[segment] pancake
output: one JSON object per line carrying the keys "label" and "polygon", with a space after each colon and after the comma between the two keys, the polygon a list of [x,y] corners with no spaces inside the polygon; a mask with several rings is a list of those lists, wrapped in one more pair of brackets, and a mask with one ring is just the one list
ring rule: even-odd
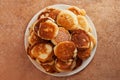
{"label": "pancake", "polygon": [[36,34],[35,28],[39,28],[39,20],[36,20],[32,25],[29,30],[30,36],[32,32],[35,32],[36,35],[37,33]]}
{"label": "pancake", "polygon": [[54,70],[54,66],[52,65],[41,65],[45,70],[46,72],[55,73],[57,71]]}
{"label": "pancake", "polygon": [[79,8],[75,6],[72,6],[67,9],[73,12],[73,13],[77,15],[81,15],[85,16],[86,15],[86,11],[83,9],[79,9]]}
{"label": "pancake", "polygon": [[55,9],[53,8],[46,8],[38,17],[38,19],[42,18],[49,17],[49,13],[53,11]]}
{"label": "pancake", "polygon": [[52,59],[53,53],[53,48],[52,44],[48,43],[40,43],[35,45],[34,45],[32,49],[30,50],[30,54],[31,58],[33,58],[37,59],[41,62],[45,62]]}
{"label": "pancake", "polygon": [[27,49],[27,53],[32,59],[36,59],[31,55],[31,50],[33,46],[28,45]]}
{"label": "pancake", "polygon": [[63,27],[59,27],[59,31],[57,36],[51,40],[54,45],[56,45],[60,42],[66,41],[70,41],[71,40],[71,36],[69,32],[64,28]]}
{"label": "pancake", "polygon": [[96,38],[91,34],[93,33],[87,32],[88,36],[89,34],[90,39],[93,44],[93,48],[95,46],[97,42],[96,43]]}
{"label": "pancake", "polygon": [[77,54],[80,59],[84,60],[88,58],[89,56],[90,58],[91,49],[88,49],[84,50],[78,50],[78,54]]}
{"label": "pancake", "polygon": [[60,12],[60,10],[56,9],[55,9],[49,13],[49,17],[55,20],[56,22],[57,17]]}
{"label": "pancake", "polygon": [[78,53],[77,54],[80,59],[84,60],[88,58],[89,57],[90,57],[91,52],[94,47],[94,45],[92,41],[91,42],[90,48],[89,48],[85,50],[78,50]]}
{"label": "pancake", "polygon": [[68,30],[74,30],[79,28],[79,27],[75,25],[79,25],[78,24],[77,18],[75,14],[68,10],[63,10],[58,14],[57,19],[57,23],[58,25],[63,27]]}
{"label": "pancake", "polygon": [[87,18],[86,20],[85,16],[79,15],[77,16],[78,22],[78,23],[80,26],[80,28],[81,26],[83,30],[87,31],[91,31],[90,25],[88,23]]}
{"label": "pancake", "polygon": [[48,20],[50,20],[54,22],[54,20],[49,17],[45,17],[47,18],[41,18],[33,23],[32,27],[33,31],[37,34],[35,35],[38,35],[38,32],[40,23],[42,23]]}
{"label": "pancake", "polygon": [[91,41],[90,48],[88,49],[92,50],[93,49],[95,45],[93,41]]}
{"label": "pancake", "polygon": [[78,49],[85,49],[89,48],[90,44],[90,39],[88,34],[83,30],[82,30],[78,29],[80,30],[75,30],[72,32],[72,36],[71,39],[75,44]]}
{"label": "pancake", "polygon": [[76,65],[76,61],[71,59],[70,61],[66,62],[60,61],[62,60],[57,59],[55,62],[55,67],[58,72],[64,72],[71,71]]}
{"label": "pancake", "polygon": [[51,8],[46,8],[48,9],[44,9],[46,10],[44,11],[39,15],[38,19],[42,18],[49,17],[55,20],[56,20],[57,16],[60,12],[60,10],[59,9]]}
{"label": "pancake", "polygon": [[59,29],[57,25],[57,24],[50,20],[47,20],[47,21],[40,23],[38,34],[38,37],[39,35],[42,39],[49,40],[50,40],[56,37],[58,33]]}
{"label": "pancake", "polygon": [[75,57],[76,53],[77,53],[76,48],[74,43],[70,41],[63,41],[65,42],[61,42],[54,47],[54,53],[56,57],[62,61],[66,61]]}
{"label": "pancake", "polygon": [[42,62],[40,63],[41,65],[45,70],[46,71],[52,73],[56,72],[55,71],[54,62],[54,60],[53,60],[46,62]]}
{"label": "pancake", "polygon": [[[51,60],[44,62],[40,62],[41,65],[54,65],[54,59],[51,59]],[[39,60],[38,59],[38,61],[39,61]]]}
{"label": "pancake", "polygon": [[42,39],[35,34],[35,32],[31,32],[30,36],[28,37],[28,41],[30,45],[35,45],[33,44],[46,42],[48,41]]}

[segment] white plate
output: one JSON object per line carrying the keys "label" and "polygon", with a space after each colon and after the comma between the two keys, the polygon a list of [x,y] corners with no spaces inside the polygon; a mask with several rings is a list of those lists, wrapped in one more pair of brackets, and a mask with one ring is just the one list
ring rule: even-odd
{"label": "white plate", "polygon": [[[44,70],[40,65],[40,64],[35,61],[29,57],[29,54],[28,56],[30,60],[35,66],[37,68],[41,71],[47,74],[54,76],[62,77],[65,76],[69,76],[79,72],[85,68],[91,61],[93,58],[94,57],[97,45],[96,45],[94,49],[92,50],[91,55],[89,58],[84,61],[83,62],[81,65],[81,66],[74,70],[69,72],[59,73],[49,73]],[[27,52],[28,43],[29,29],[32,24],[36,21],[40,13],[45,10],[45,8],[41,10],[40,10],[31,20],[28,25],[26,29],[24,40],[25,48]],[[97,40],[97,35],[96,30],[93,23],[92,22],[91,20],[87,15],[86,18],[90,25],[92,29],[92,33],[95,37]],[[60,4],[56,4],[58,5],[53,5],[48,7],[52,7],[60,9],[66,9],[71,5]]]}

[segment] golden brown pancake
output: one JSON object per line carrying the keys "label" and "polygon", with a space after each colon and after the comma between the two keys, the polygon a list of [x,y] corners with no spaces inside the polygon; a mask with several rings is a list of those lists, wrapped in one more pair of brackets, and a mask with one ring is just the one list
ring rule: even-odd
{"label": "golden brown pancake", "polygon": [[39,29],[40,23],[42,23],[48,20],[50,20],[54,22],[54,20],[48,17],[44,17],[46,18],[41,18],[33,23],[32,27],[33,31],[37,34],[35,35],[38,35],[38,31]]}
{"label": "golden brown pancake", "polygon": [[28,45],[27,49],[27,53],[32,59],[36,59],[32,56],[31,55],[30,53],[32,52],[30,52],[32,48],[32,46]]}
{"label": "golden brown pancake", "polygon": [[87,21],[88,20],[84,17],[86,16],[78,15],[77,17],[78,19],[78,23],[80,27],[84,30],[88,32],[89,31],[91,31],[91,28]]}
{"label": "golden brown pancake", "polygon": [[78,50],[78,53],[77,54],[80,59],[84,60],[88,58],[89,56],[90,58],[90,54],[92,50],[94,47],[94,45],[92,41],[91,42],[90,47],[88,49],[82,50]]}
{"label": "golden brown pancake", "polygon": [[46,8],[38,17],[38,19],[42,18],[49,17],[49,13],[53,11],[54,10],[56,9],[52,8]]}
{"label": "golden brown pancake", "polygon": [[46,42],[48,41],[42,39],[35,34],[35,32],[31,32],[31,33],[28,38],[28,41],[30,45],[35,45],[33,44]]}
{"label": "golden brown pancake", "polygon": [[47,20],[47,21],[40,23],[38,34],[41,38],[46,40],[50,40],[56,37],[58,33],[59,29],[57,25],[57,24],[50,20]]}
{"label": "golden brown pancake", "polygon": [[41,65],[45,70],[46,71],[52,73],[56,72],[55,71],[54,62],[54,60],[50,60],[52,61],[42,62],[40,63]]}
{"label": "golden brown pancake", "polygon": [[79,27],[82,27],[80,28],[86,31],[91,31],[91,28],[87,21],[85,17],[86,13],[84,9],[79,9],[78,7],[72,6],[67,9],[73,12],[73,13],[77,15],[77,16]]}
{"label": "golden brown pancake", "polygon": [[80,27],[75,25],[78,25],[77,16],[75,14],[68,10],[63,10],[58,14],[57,19],[57,23],[58,25],[63,27],[68,30],[74,30],[79,28]]}
{"label": "golden brown pancake", "polygon": [[[44,62],[40,62],[41,65],[53,65],[54,63],[54,59],[52,58],[51,60]],[[38,59],[38,61],[39,61],[39,60]]]}
{"label": "golden brown pancake", "polygon": [[57,36],[51,40],[54,45],[56,45],[60,42],[66,41],[70,41],[71,40],[71,36],[69,32],[64,28],[63,27],[59,27],[59,31]]}
{"label": "golden brown pancake", "polygon": [[72,36],[71,39],[75,44],[78,49],[84,49],[89,48],[90,44],[90,39],[88,34],[83,30],[82,30],[78,29],[80,30],[75,30],[72,32]]}
{"label": "golden brown pancake", "polygon": [[57,58],[63,61],[64,61],[74,58],[77,51],[76,50],[75,44],[73,42],[69,41],[65,41],[58,43],[54,48],[54,53]]}
{"label": "golden brown pancake", "polygon": [[78,50],[78,57],[83,60],[88,59],[86,58],[90,57],[91,49],[88,49],[84,50]]}
{"label": "golden brown pancake", "polygon": [[76,62],[75,61],[71,59],[70,61],[66,62],[60,61],[62,60],[57,59],[55,62],[55,67],[58,72],[63,72],[70,71],[76,66]]}
{"label": "golden brown pancake", "polygon": [[30,51],[30,56],[33,58],[37,59],[41,62],[45,62],[52,59],[53,51],[53,45],[49,43],[41,43],[34,45]]}
{"label": "golden brown pancake", "polygon": [[73,13],[77,15],[81,15],[85,16],[86,15],[86,11],[83,9],[79,9],[78,7],[72,6],[67,9],[73,12]]}
{"label": "golden brown pancake", "polygon": [[48,8],[40,14],[38,18],[38,19],[46,17],[49,17],[55,20],[56,20],[57,16],[60,12],[60,10],[58,9],[52,8]]}
{"label": "golden brown pancake", "polygon": [[36,20],[29,29],[30,36],[32,32],[35,32],[35,34],[37,34],[36,31],[34,31],[34,28],[39,28],[39,20]]}
{"label": "golden brown pancake", "polygon": [[60,10],[55,9],[49,13],[49,17],[55,20],[56,22],[57,17],[60,12]]}
{"label": "golden brown pancake", "polygon": [[45,70],[46,72],[55,73],[56,71],[54,69],[54,65],[41,65]]}
{"label": "golden brown pancake", "polygon": [[96,38],[94,37],[92,33],[88,32],[86,33],[89,35],[90,39],[93,44],[93,48],[95,46],[97,42],[96,43]]}

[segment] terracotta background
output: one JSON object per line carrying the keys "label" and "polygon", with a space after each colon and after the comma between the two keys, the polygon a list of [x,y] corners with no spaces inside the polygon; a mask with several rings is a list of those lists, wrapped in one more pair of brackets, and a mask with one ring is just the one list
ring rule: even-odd
{"label": "terracotta background", "polygon": [[[120,80],[120,0],[0,0],[0,80]],[[95,24],[98,36],[98,45],[96,53],[93,60],[92,61],[84,70],[72,76],[68,77],[59,78],[47,75],[36,69],[32,63],[30,61],[26,55],[24,48],[24,33],[27,25],[31,18],[41,9],[49,5],[56,4],[60,4],[66,4],[75,5],[86,10],[88,15],[92,20]]]}

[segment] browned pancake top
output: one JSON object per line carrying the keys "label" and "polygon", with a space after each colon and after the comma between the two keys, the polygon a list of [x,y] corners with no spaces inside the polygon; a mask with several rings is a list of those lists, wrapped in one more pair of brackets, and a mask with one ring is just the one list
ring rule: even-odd
{"label": "browned pancake top", "polygon": [[52,8],[46,8],[38,17],[38,19],[46,17],[48,17],[50,12],[51,12],[56,9]]}
{"label": "browned pancake top", "polygon": [[73,42],[69,41],[63,41],[65,42],[61,42],[57,45],[55,50],[54,50],[57,57],[61,60],[67,60],[73,58],[74,52],[75,50],[75,46]]}
{"label": "browned pancake top", "polygon": [[89,48],[90,42],[90,40],[88,34],[83,30],[79,30],[81,29],[77,30],[76,30],[72,32],[72,40],[75,44],[78,49],[85,48]]}
{"label": "browned pancake top", "polygon": [[53,43],[54,41],[57,45],[59,42],[66,41],[70,41],[71,40],[71,36],[69,32],[64,28],[63,27],[59,27],[59,31],[57,36],[53,39]]}
{"label": "browned pancake top", "polygon": [[49,17],[50,17],[55,20],[56,20],[57,17],[60,12],[60,10],[55,9],[49,13]]}
{"label": "browned pancake top", "polygon": [[[50,24],[46,22],[42,23],[40,25],[39,32],[39,36],[40,34],[41,38],[48,39],[53,39],[54,37],[55,32],[54,34],[55,30],[56,31],[54,27],[53,26],[55,25],[51,24]],[[54,24],[55,24],[55,23],[54,22]]]}
{"label": "browned pancake top", "polygon": [[56,63],[60,66],[56,66],[59,67],[61,69],[68,70],[66,69],[70,69],[73,62],[74,61],[64,62],[58,59]]}
{"label": "browned pancake top", "polygon": [[48,20],[49,20],[51,19],[47,17],[45,18],[41,18],[37,20],[34,24],[34,31],[37,35],[37,31],[38,33],[40,23],[42,23]]}
{"label": "browned pancake top", "polygon": [[47,43],[43,42],[45,43],[41,43],[35,44],[35,45],[31,47],[30,51],[30,55],[34,58],[36,58],[40,55],[38,54],[48,54],[47,51],[46,44],[53,46],[51,45],[53,44]]}
{"label": "browned pancake top", "polygon": [[84,50],[78,50],[78,54],[77,54],[79,58],[83,60],[88,58],[90,56],[91,50],[92,49],[88,49]]}
{"label": "browned pancake top", "polygon": [[68,9],[77,15],[78,15],[82,14],[80,13],[80,9],[76,7],[71,7]]}
{"label": "browned pancake top", "polygon": [[41,66],[48,72],[54,73],[55,71],[56,73],[54,65],[54,60],[51,61],[47,62],[41,62]]}
{"label": "browned pancake top", "polygon": [[49,17],[55,20],[56,20],[57,16],[60,12],[60,10],[52,8],[48,8],[40,14],[38,18],[38,19],[46,17]]}
{"label": "browned pancake top", "polygon": [[35,34],[35,32],[32,32],[30,36],[29,37],[29,44],[31,45],[33,45],[37,43],[49,42],[47,41],[42,39]]}
{"label": "browned pancake top", "polygon": [[33,53],[38,53],[39,55],[39,52],[44,53],[46,53],[45,43],[39,43],[41,44],[36,44],[32,49]]}
{"label": "browned pancake top", "polygon": [[54,70],[54,66],[52,65],[41,65],[45,70],[46,71],[51,73],[55,73],[57,71]]}

